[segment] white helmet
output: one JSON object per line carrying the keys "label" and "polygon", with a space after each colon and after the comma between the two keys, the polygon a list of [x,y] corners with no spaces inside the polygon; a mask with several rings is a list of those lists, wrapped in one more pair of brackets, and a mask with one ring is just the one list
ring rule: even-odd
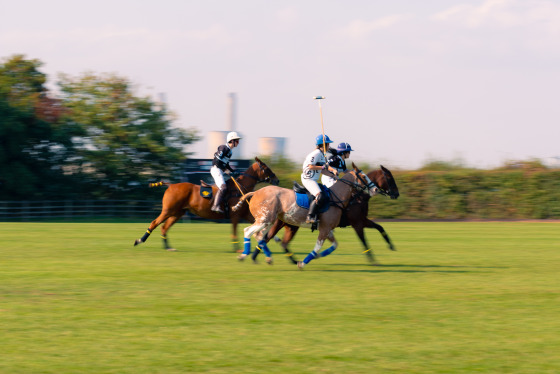
{"label": "white helmet", "polygon": [[229,132],[227,135],[226,140],[228,144],[231,140],[241,139],[237,132]]}

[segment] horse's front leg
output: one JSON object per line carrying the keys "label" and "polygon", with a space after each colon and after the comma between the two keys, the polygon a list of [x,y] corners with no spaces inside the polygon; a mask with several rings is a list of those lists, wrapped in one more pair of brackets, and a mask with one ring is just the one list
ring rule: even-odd
{"label": "horse's front leg", "polygon": [[366,227],[370,228],[374,228],[377,229],[387,243],[389,247],[390,250],[396,251],[396,249],[389,237],[388,235],[382,226],[368,219],[367,221],[366,219]]}
{"label": "horse's front leg", "polygon": [[298,261],[297,265],[300,270],[311,261],[316,258],[320,256],[320,251],[324,242],[327,237],[332,237],[334,248],[331,252],[336,248],[336,240],[334,239],[334,235],[330,229],[329,230],[321,229],[316,243],[314,248],[306,257],[303,261]]}
{"label": "horse's front leg", "polygon": [[363,252],[366,256],[368,259],[370,263],[375,264],[376,262],[375,258],[372,251],[370,249],[366,239],[365,240],[364,226],[368,224],[366,222],[365,225],[363,221],[359,221],[352,224],[352,226],[362,243],[364,247],[364,251]]}
{"label": "horse's front leg", "polygon": [[329,248],[319,253],[317,257],[325,257],[331,254],[337,248],[338,244],[334,236],[334,232],[331,230],[327,238],[332,244]]}
{"label": "horse's front leg", "polygon": [[352,226],[361,242],[366,252],[369,248],[369,246],[365,237],[364,228],[364,223],[360,221],[360,222],[353,223]]}

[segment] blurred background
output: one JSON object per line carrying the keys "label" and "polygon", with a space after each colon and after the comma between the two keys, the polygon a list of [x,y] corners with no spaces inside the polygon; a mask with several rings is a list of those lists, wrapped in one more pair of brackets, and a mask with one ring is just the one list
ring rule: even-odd
{"label": "blurred background", "polygon": [[261,156],[287,186],[299,178],[301,164],[321,130],[320,112],[314,96],[325,95],[322,105],[325,132],[336,142],[349,142],[355,150],[350,159],[369,171],[382,164],[392,170],[402,193],[398,202],[373,199],[371,213],[380,218],[409,219],[495,219],[559,218],[560,110],[556,100],[560,81],[560,4],[553,1],[480,0],[467,2],[457,1],[361,1],[343,2],[175,1],[99,1],[90,6],[66,0],[45,3],[37,1],[3,3],[0,15],[0,197],[0,220],[44,218],[58,216],[68,220],[90,215],[102,201],[104,216],[152,214],[151,207],[161,199],[162,190],[146,188],[149,181],[183,181],[191,160],[209,159],[228,131],[236,130],[244,137],[233,158],[243,162]]}

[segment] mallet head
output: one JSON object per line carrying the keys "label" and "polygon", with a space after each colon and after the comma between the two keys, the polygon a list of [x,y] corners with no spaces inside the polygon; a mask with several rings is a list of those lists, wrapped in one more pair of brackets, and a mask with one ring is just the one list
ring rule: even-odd
{"label": "mallet head", "polygon": [[323,96],[316,96],[312,98],[316,100],[322,100],[326,98]]}

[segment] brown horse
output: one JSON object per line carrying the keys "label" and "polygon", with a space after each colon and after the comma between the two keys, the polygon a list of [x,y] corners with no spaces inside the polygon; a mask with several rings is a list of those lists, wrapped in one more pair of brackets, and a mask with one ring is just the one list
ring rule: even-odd
{"label": "brown horse", "polygon": [[[241,207],[246,199],[252,198],[249,204],[249,208],[255,219],[255,223],[244,229],[245,241],[253,235],[256,235],[259,245],[267,256],[267,262],[271,264],[272,258],[266,244],[266,234],[274,223],[278,219],[290,225],[300,227],[311,227],[306,222],[307,209],[297,206],[295,194],[293,190],[273,186],[269,186],[243,196],[233,210]],[[348,173],[330,188],[331,204],[326,212],[320,214],[319,233],[317,241],[313,250],[303,262],[298,262],[298,266],[301,270],[309,261],[317,256],[325,240],[329,239],[333,244],[330,248],[322,252],[322,256],[326,256],[336,249],[338,244],[335,239],[333,231],[340,221],[342,212],[348,205],[353,191],[367,192],[371,197],[378,191],[368,177],[353,164],[353,170]],[[244,252],[238,257],[241,261],[248,255]]]}
{"label": "brown horse", "polygon": [[[176,221],[184,215],[187,211],[200,217],[214,220],[228,218],[232,221],[232,240],[235,252],[238,248],[237,233],[237,226],[242,218],[250,222],[254,221],[246,205],[229,215],[226,208],[226,214],[217,213],[211,210],[212,200],[201,196],[201,186],[185,182],[183,183],[169,184],[162,200],[162,210],[160,214],[150,225],[143,237],[135,241],[135,246],[146,241],[151,233],[156,227],[165,222],[161,229],[164,248],[171,251],[175,250],[168,244],[167,232]],[[237,203],[242,195],[252,191],[258,182],[267,182],[278,186],[279,180],[270,168],[263,162],[256,157],[255,162],[242,174],[236,179],[238,187],[231,178],[227,182],[226,205],[231,207]],[[217,187],[213,184],[212,189],[213,196],[217,195]],[[161,182],[157,185],[165,184]]]}
{"label": "brown horse", "polygon": [[[384,228],[367,217],[370,195],[354,191],[347,208],[343,212],[338,227],[346,227],[350,224],[354,229],[365,249],[364,253],[372,264],[376,263],[373,253],[370,249],[364,234],[364,228],[373,228],[377,229],[387,243],[390,250],[396,250]],[[381,165],[380,169],[369,172],[367,175],[377,188],[379,194],[395,199],[399,198],[399,191],[393,176],[391,172]],[[293,239],[299,228],[298,226],[290,225],[280,220],[276,221],[267,233],[266,242],[270,241],[279,231],[283,227],[285,227],[284,235],[281,241],[281,245],[289,258],[294,264],[297,263],[291,251],[289,250],[288,245]],[[256,250],[253,254],[252,258],[254,262],[261,250],[258,245]]]}

